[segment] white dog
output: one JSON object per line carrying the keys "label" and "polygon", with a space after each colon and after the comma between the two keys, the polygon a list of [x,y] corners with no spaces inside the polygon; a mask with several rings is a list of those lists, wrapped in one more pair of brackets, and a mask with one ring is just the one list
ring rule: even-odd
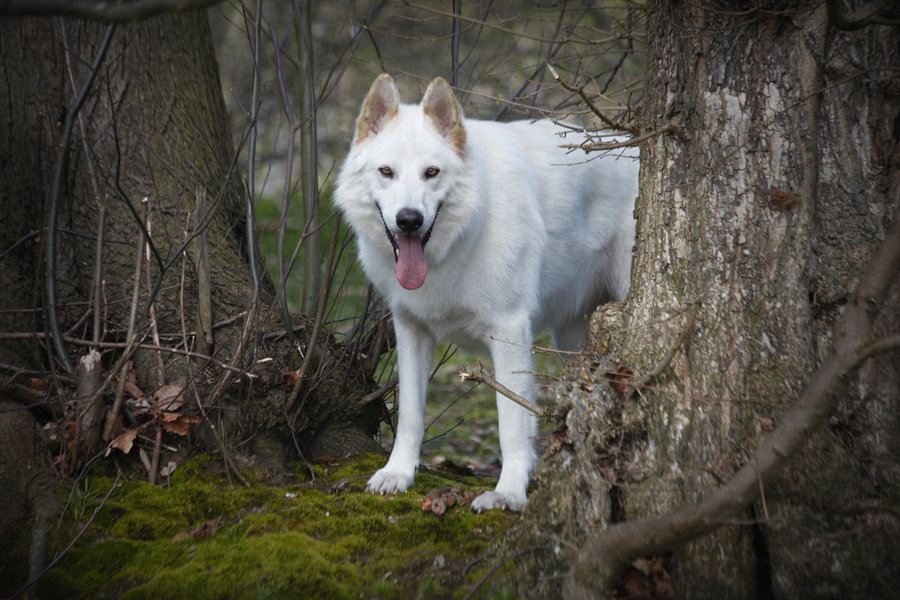
{"label": "white dog", "polygon": [[[638,162],[633,158],[609,156],[587,160],[561,149],[564,129],[548,121],[501,123],[465,119],[448,83],[439,77],[430,83],[420,105],[402,105],[392,77],[382,73],[372,84],[357,121],[355,137],[339,176],[335,199],[356,233],[360,258],[367,275],[393,311],[399,371],[399,414],[395,441],[389,460],[368,482],[368,490],[385,494],[405,491],[414,480],[424,433],[424,404],[436,340],[449,339],[464,347],[490,350],[496,380],[525,398],[533,399],[531,343],[535,332],[549,328],[559,349],[576,350],[587,338],[587,316],[602,302],[623,299],[628,289],[634,232],[633,201],[637,194]],[[499,508],[520,509],[527,502],[526,491],[535,461],[533,446],[534,416],[528,411],[498,393],[499,432],[503,464],[497,488],[474,499],[472,510]]]}

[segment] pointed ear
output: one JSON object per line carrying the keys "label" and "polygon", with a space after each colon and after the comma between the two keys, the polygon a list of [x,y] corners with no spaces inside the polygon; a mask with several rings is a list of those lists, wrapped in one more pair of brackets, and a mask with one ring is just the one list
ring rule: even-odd
{"label": "pointed ear", "polygon": [[422,108],[427,119],[447,141],[452,144],[459,155],[463,155],[466,139],[462,108],[457,101],[449,84],[443,78],[437,77],[430,83],[422,99]]}
{"label": "pointed ear", "polygon": [[400,99],[398,89],[392,78],[387,73],[382,73],[373,82],[366,97],[356,124],[355,143],[359,143],[376,134],[391,120],[397,115]]}

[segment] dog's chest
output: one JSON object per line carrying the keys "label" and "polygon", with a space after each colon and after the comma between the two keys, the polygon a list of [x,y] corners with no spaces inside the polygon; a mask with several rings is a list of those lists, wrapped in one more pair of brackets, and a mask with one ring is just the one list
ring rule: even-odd
{"label": "dog's chest", "polygon": [[486,336],[490,335],[493,328],[489,316],[482,311],[478,311],[461,305],[438,303],[430,303],[418,306],[416,302],[394,307],[394,312],[403,311],[414,322],[420,327],[427,330],[436,340],[445,341],[450,341],[468,350],[480,351],[486,348]]}

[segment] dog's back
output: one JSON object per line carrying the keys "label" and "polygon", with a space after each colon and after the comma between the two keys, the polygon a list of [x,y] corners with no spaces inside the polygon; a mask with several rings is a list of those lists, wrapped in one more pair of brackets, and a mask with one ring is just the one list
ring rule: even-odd
{"label": "dog's back", "polygon": [[[543,228],[543,239],[532,239],[529,243],[543,243],[543,249],[538,285],[538,312],[533,315],[534,330],[548,329],[553,333],[557,347],[572,351],[585,341],[586,324],[583,318],[604,302],[622,300],[629,289],[631,257],[634,234],[633,201],[637,195],[638,162],[635,149],[611,152],[605,155],[590,155],[561,146],[577,143],[583,134],[546,120],[503,123],[467,120],[466,127],[471,144],[486,148],[484,173],[492,180],[488,202],[501,215],[500,219],[510,235],[536,235],[533,231],[517,226],[519,214],[528,210],[523,204],[533,198],[538,208]],[[510,161],[509,147],[518,148],[519,177],[526,182],[533,194],[509,194],[509,182],[491,176]]]}

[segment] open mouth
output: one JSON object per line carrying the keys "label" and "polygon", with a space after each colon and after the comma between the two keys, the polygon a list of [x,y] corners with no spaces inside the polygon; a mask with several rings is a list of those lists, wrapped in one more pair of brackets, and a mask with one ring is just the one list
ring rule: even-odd
{"label": "open mouth", "polygon": [[394,235],[386,223],[379,205],[378,210],[385,228],[386,234],[392,246],[396,265],[395,272],[398,282],[406,289],[413,290],[419,288],[424,283],[427,272],[427,266],[424,256],[424,249],[431,236],[439,212],[440,206],[430,227],[423,235],[399,233]]}

